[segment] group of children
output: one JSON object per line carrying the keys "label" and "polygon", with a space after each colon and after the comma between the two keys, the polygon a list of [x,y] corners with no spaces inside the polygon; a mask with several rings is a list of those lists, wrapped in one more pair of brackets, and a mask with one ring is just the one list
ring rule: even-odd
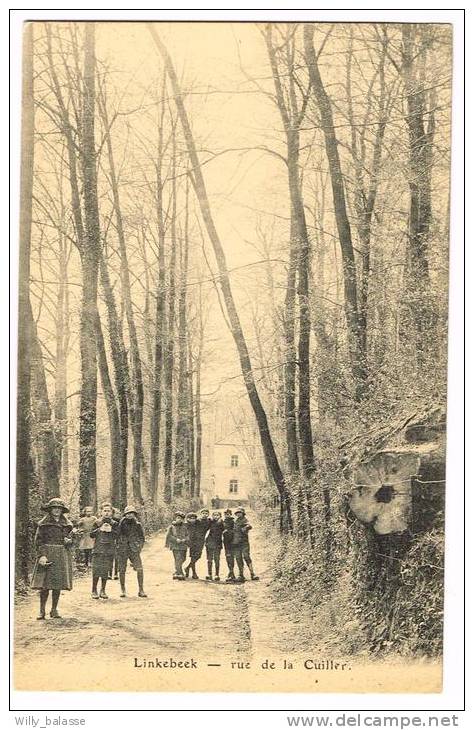
{"label": "group of children", "polygon": [[[147,598],[144,588],[144,574],[141,552],[146,539],[134,505],[127,506],[122,514],[108,502],[102,503],[100,517],[94,517],[92,507],[86,507],[81,517],[73,524],[66,516],[70,510],[60,498],[52,498],[42,509],[46,514],[38,523],[35,538],[36,558],[31,585],[40,591],[40,610],[38,619],[45,619],[49,592],[52,597],[51,618],[59,618],[58,606],[61,590],[72,590],[72,554],[74,547],[78,547],[85,565],[92,567],[92,599],[107,599],[106,586],[108,579],[119,576],[122,599],[126,595],[126,572],[129,561],[137,575],[139,597]],[[228,570],[227,583],[245,582],[244,564],[249,568],[251,580],[257,580],[250,555],[249,532],[252,528],[241,506],[233,512],[226,508],[223,518],[220,511],[213,511],[211,517],[208,509],[203,509],[198,513],[176,511],[166,536],[166,546],[173,552],[175,567],[173,579],[184,580],[190,576],[198,580],[196,567],[205,547],[207,560],[207,580],[220,581],[220,561],[222,549],[224,549]],[[238,570],[237,577],[234,569],[236,565]]]}
{"label": "group of children", "polygon": [[[222,549],[224,549],[228,570],[227,583],[239,583],[245,581],[244,568],[245,563],[250,571],[251,580],[259,580],[254,571],[250,553],[249,532],[252,528],[247,518],[244,507],[239,507],[234,510],[234,517],[231,509],[225,509],[223,518],[221,512],[217,510],[213,511],[211,517],[208,509],[201,509],[198,516],[194,511],[186,514],[180,510],[175,512],[174,519],[167,532],[165,545],[173,552],[175,567],[173,579],[184,580],[190,576],[197,580],[196,563],[201,557],[204,547],[206,548],[207,568],[206,580],[220,581],[220,560]],[[190,561],[184,566],[188,555]],[[235,565],[239,575],[235,576]]]}
{"label": "group of children", "polygon": [[[107,599],[106,588],[107,580],[119,577],[121,590],[120,597],[126,597],[126,586],[125,582],[127,565],[129,561],[137,574],[138,588],[138,597],[147,598],[144,588],[144,574],[141,556],[141,551],[145,542],[145,535],[135,507],[130,505],[126,507],[122,514],[108,502],[101,504],[101,512],[100,517],[95,517],[92,513],[92,507],[86,507],[82,516],[76,523],[75,531],[79,539],[78,547],[83,557],[83,562],[87,567],[91,561],[92,569],[92,599]],[[99,579],[101,583],[100,592],[98,592]]]}

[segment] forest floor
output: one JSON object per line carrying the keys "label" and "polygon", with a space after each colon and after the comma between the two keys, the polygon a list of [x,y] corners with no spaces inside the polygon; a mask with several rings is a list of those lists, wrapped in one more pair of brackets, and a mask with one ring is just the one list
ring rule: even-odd
{"label": "forest floor", "polygon": [[[205,553],[197,565],[200,580],[172,581],[173,556],[164,546],[164,533],[158,533],[147,540],[143,553],[147,599],[137,597],[136,575],[129,566],[127,573],[127,598],[121,599],[118,580],[107,583],[108,600],[92,600],[89,574],[76,576],[73,591],[62,593],[59,607],[62,619],[37,621],[38,596],[36,591],[18,599],[15,609],[15,633],[14,680],[16,689],[35,690],[114,690],[303,691],[368,691],[391,687],[393,691],[406,691],[415,674],[420,686],[420,669],[426,680],[427,691],[437,691],[441,681],[441,668],[438,662],[410,662],[411,672],[406,659],[385,663],[370,662],[367,657],[341,657],[314,644],[310,615],[303,610],[289,613],[287,602],[279,601],[272,590],[272,574],[263,536],[257,527],[252,532],[252,558],[260,580],[237,584],[225,584],[227,567],[222,553],[221,583],[206,581]],[[162,662],[176,663],[187,662],[189,666],[163,666]],[[310,663],[331,662],[315,669]]]}

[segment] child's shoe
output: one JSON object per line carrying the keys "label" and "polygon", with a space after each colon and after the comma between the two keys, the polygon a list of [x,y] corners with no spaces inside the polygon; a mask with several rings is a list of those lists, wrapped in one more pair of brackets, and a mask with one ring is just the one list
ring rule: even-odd
{"label": "child's shoe", "polygon": [[234,575],[233,574],[229,574],[226,580],[226,583],[235,583],[236,581],[236,579]]}
{"label": "child's shoe", "polygon": [[53,618],[61,618],[61,617],[58,612],[57,609],[51,609],[50,613],[50,617]]}
{"label": "child's shoe", "polygon": [[217,574],[214,579],[214,581],[219,582],[220,580],[220,578]]}
{"label": "child's shoe", "polygon": [[206,581],[212,581],[212,576],[208,575],[206,577]]}
{"label": "child's shoe", "polygon": [[239,575],[235,580],[237,581],[235,582],[241,583],[245,582],[245,577],[243,575]]}
{"label": "child's shoe", "polygon": [[45,612],[39,612],[41,613],[37,616],[37,620],[45,620]]}
{"label": "child's shoe", "polygon": [[126,593],[125,591],[121,591],[120,596],[121,598],[125,598],[126,597]]}
{"label": "child's shoe", "polygon": [[108,599],[108,596],[103,589],[100,592],[100,598],[104,599]]}
{"label": "child's shoe", "polygon": [[146,598],[148,597],[146,593],[142,590],[141,589],[138,593],[138,597],[142,598]]}
{"label": "child's shoe", "polygon": [[99,599],[99,593],[98,595],[97,591],[93,591],[91,595],[93,599]]}
{"label": "child's shoe", "polygon": [[256,574],[251,574],[251,580],[253,581],[257,581],[259,580],[259,576],[255,575]]}
{"label": "child's shoe", "polygon": [[190,567],[186,567],[184,570],[184,574],[183,578],[184,577],[188,578],[189,576],[190,571]]}
{"label": "child's shoe", "polygon": [[199,579],[197,573],[194,571],[193,570],[192,579]]}

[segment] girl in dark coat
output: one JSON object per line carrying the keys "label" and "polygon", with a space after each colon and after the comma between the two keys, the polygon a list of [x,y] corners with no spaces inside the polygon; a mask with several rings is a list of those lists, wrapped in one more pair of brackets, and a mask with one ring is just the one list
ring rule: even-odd
{"label": "girl in dark coat", "polygon": [[37,557],[34,567],[31,586],[40,591],[40,607],[39,620],[45,619],[47,601],[50,589],[52,593],[52,605],[50,613],[51,618],[60,618],[57,608],[61,590],[72,590],[72,560],[71,549],[75,532],[72,524],[64,515],[70,511],[61,499],[53,498],[42,508],[47,514],[38,524],[34,543]]}
{"label": "girl in dark coat", "polygon": [[[109,574],[112,569],[115,553],[118,528],[118,521],[113,519],[112,506],[108,503],[104,503],[101,508],[101,517],[94,524],[90,533],[91,537],[95,539],[92,555],[92,599],[108,599],[105,589]],[[101,590],[99,595],[97,592],[99,577],[101,580]]]}
{"label": "girl in dark coat", "polygon": [[212,580],[213,564],[215,567],[215,582],[220,580],[219,572],[220,568],[220,556],[222,549],[223,541],[222,537],[224,529],[224,525],[220,511],[213,511],[209,526],[209,530],[205,541],[208,569],[208,575],[206,576],[206,580]]}

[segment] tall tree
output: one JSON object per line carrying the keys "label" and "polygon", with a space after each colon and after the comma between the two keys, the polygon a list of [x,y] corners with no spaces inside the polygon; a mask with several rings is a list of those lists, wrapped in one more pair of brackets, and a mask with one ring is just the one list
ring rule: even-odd
{"label": "tall tree", "polygon": [[[435,131],[435,117],[434,110],[429,108],[429,94],[425,88],[424,80],[426,75],[427,51],[432,41],[429,30],[412,24],[402,24],[402,59],[401,70],[404,81],[406,105],[406,119],[409,143],[409,179],[410,203],[408,237],[408,299],[411,303],[412,315],[416,331],[416,347],[419,361],[423,362],[433,326],[429,293],[430,278],[429,273],[429,248],[432,217],[432,203],[431,184],[433,160],[433,142]],[[421,296],[413,295],[420,290]]]}
{"label": "tall tree", "polygon": [[155,196],[158,233],[158,276],[156,298],[154,363],[152,405],[152,413],[150,425],[150,472],[152,501],[156,501],[158,493],[158,482],[161,428],[163,377],[166,328],[166,276],[165,253],[165,235],[166,231],[163,195],[164,183],[163,176],[164,134],[166,79],[166,72],[164,70],[161,93],[161,111],[158,123],[158,141],[157,158],[155,162],[156,191]]}
{"label": "tall tree", "polygon": [[304,27],[304,41],[305,57],[312,89],[320,115],[331,181],[336,222],[341,252],[344,283],[344,301],[352,369],[355,382],[355,399],[360,400],[363,396],[367,374],[367,369],[360,326],[357,275],[352,233],[347,207],[344,183],[331,102],[323,83],[314,46],[314,24],[306,23]]}
{"label": "tall tree", "polygon": [[295,343],[296,333],[296,311],[295,307],[298,254],[298,246],[295,233],[295,224],[292,218],[290,233],[290,246],[284,309],[284,331],[285,353],[284,380],[285,414],[286,441],[287,453],[287,464],[289,473],[295,475],[299,474],[299,464],[298,441],[296,410],[296,369],[297,359]]}
{"label": "tall tree", "polygon": [[[195,421],[195,481],[195,487],[194,492],[196,497],[200,497],[201,489],[202,461],[202,442],[203,430],[201,410],[201,375],[205,332],[203,306],[202,291],[202,283],[200,282],[198,286],[198,335],[197,351],[195,359],[195,388],[194,407],[192,416]],[[191,360],[190,365],[190,373],[192,379],[193,369],[193,363]]]}
{"label": "tall tree", "polygon": [[120,504],[120,497],[117,491],[117,487],[121,482],[121,460],[116,456],[120,454],[121,444],[121,437],[119,412],[115,395],[110,376],[102,327],[99,314],[97,312],[96,321],[96,339],[98,367],[101,379],[102,391],[104,397],[109,425],[110,443],[110,492],[109,497],[115,506]]}
{"label": "tall tree", "polygon": [[129,421],[130,376],[128,359],[114,294],[104,251],[101,249],[99,266],[100,272],[100,281],[106,308],[109,339],[114,373],[115,389],[117,394],[119,417],[120,439],[118,444],[115,439],[111,446],[115,461],[120,466],[119,470],[114,467],[115,478],[112,482],[111,497],[113,504],[119,506],[124,509],[128,501],[127,469],[128,465]]}
{"label": "tall tree", "polygon": [[[286,159],[291,207],[291,237],[296,237],[297,253],[299,331],[298,344],[298,411],[297,415],[302,469],[305,477],[309,477],[314,469],[314,455],[311,416],[310,377],[310,350],[311,322],[309,302],[309,285],[310,243],[301,186],[300,157],[300,128],[304,118],[309,92],[304,93],[300,105],[297,98],[297,86],[295,80],[295,48],[294,29],[287,24],[285,38],[279,45],[278,52],[273,36],[273,24],[267,24],[265,28],[265,40],[274,83],[276,102],[283,124],[286,140]],[[288,454],[293,466],[297,467],[293,445],[294,434],[292,430],[293,417],[291,412],[293,396],[292,369],[288,363],[287,374],[291,380],[288,384],[287,402],[290,444],[288,448]],[[287,289],[287,317],[291,316],[293,308],[291,298],[294,293],[294,244],[291,240],[290,248],[289,279]],[[290,322],[286,322],[287,343],[292,356],[292,348],[289,340],[292,335]],[[279,56],[283,53],[284,59],[283,73],[279,67]],[[281,75],[286,79],[286,99]]]}
{"label": "tall tree", "polygon": [[168,333],[166,350],[165,389],[166,397],[165,420],[164,473],[164,501],[170,503],[173,495],[173,455],[174,433],[174,384],[175,336],[176,280],[177,250],[178,246],[177,237],[177,187],[176,172],[177,168],[176,161],[177,148],[176,141],[176,122],[173,120],[172,128],[171,197],[171,221],[170,225],[171,241],[171,247],[169,269],[169,284],[167,328]]}
{"label": "tall tree", "polygon": [[[372,261],[371,250],[372,227],[381,171],[383,146],[391,98],[387,95],[385,66],[387,49],[387,38],[383,36],[380,43],[378,63],[368,85],[365,103],[366,110],[362,122],[358,124],[354,116],[353,105],[352,72],[354,53],[354,30],[351,25],[349,32],[349,41],[347,53],[346,76],[346,90],[348,117],[350,128],[350,148],[354,170],[355,185],[354,194],[354,204],[361,262],[359,305],[359,323],[361,346],[363,361],[368,365],[368,332],[369,290]],[[372,135],[372,155],[368,155],[369,139],[369,131],[375,130]]]}
{"label": "tall tree", "polygon": [[99,105],[103,121],[108,155],[110,183],[113,198],[117,235],[119,244],[121,283],[130,344],[131,378],[133,385],[132,431],[133,437],[132,479],[133,497],[139,504],[143,502],[140,477],[142,454],[143,414],[144,395],[142,366],[137,331],[133,309],[128,258],[121,203],[120,191],[117,176],[109,121],[105,96],[99,96]]}
{"label": "tall tree", "polygon": [[69,319],[70,315],[68,278],[68,266],[71,248],[64,233],[65,223],[65,209],[63,197],[63,180],[62,175],[58,183],[59,194],[59,211],[58,242],[59,246],[58,267],[59,279],[57,295],[56,334],[56,362],[54,392],[54,416],[57,450],[58,467],[62,486],[67,488],[69,480],[69,454],[68,431],[67,368],[67,360],[70,338],[70,328]]}
{"label": "tall tree", "polygon": [[171,84],[191,164],[191,180],[194,187],[208,235],[214,250],[219,270],[219,280],[233,337],[238,353],[245,385],[255,416],[259,430],[262,447],[268,470],[279,492],[281,508],[281,529],[292,530],[291,502],[290,497],[274,446],[267,419],[257,388],[252,368],[249,352],[232,292],[224,250],[214,222],[198,155],[178,79],[171,59],[166,48],[160,39],[153,25],[149,23],[148,27],[155,43],[163,59]]}
{"label": "tall tree", "polygon": [[22,93],[21,168],[20,187],[19,274],[19,308],[18,361],[16,457],[16,518],[15,525],[16,545],[15,574],[17,583],[28,582],[29,533],[29,498],[32,481],[30,420],[31,363],[30,308],[30,262],[34,158],[34,148],[33,23],[27,23],[24,30],[23,46]]}
{"label": "tall tree", "polygon": [[191,394],[189,389],[188,356],[187,307],[187,297],[189,254],[189,186],[187,182],[186,186],[184,230],[181,232],[179,249],[180,255],[180,273],[178,303],[178,364],[176,446],[175,450],[176,456],[175,467],[176,473],[175,482],[190,486],[190,461],[191,453],[189,447],[190,418],[189,399]]}
{"label": "tall tree", "polygon": [[99,254],[101,244],[97,181],[97,163],[95,141],[95,91],[96,72],[95,49],[95,23],[85,23],[84,50],[82,144],[81,154],[84,200],[84,238],[82,252],[82,262],[83,282],[80,330],[81,375],[79,452],[79,483],[81,507],[95,503],[97,491],[96,451],[97,389],[97,366],[96,333],[97,301]]}

